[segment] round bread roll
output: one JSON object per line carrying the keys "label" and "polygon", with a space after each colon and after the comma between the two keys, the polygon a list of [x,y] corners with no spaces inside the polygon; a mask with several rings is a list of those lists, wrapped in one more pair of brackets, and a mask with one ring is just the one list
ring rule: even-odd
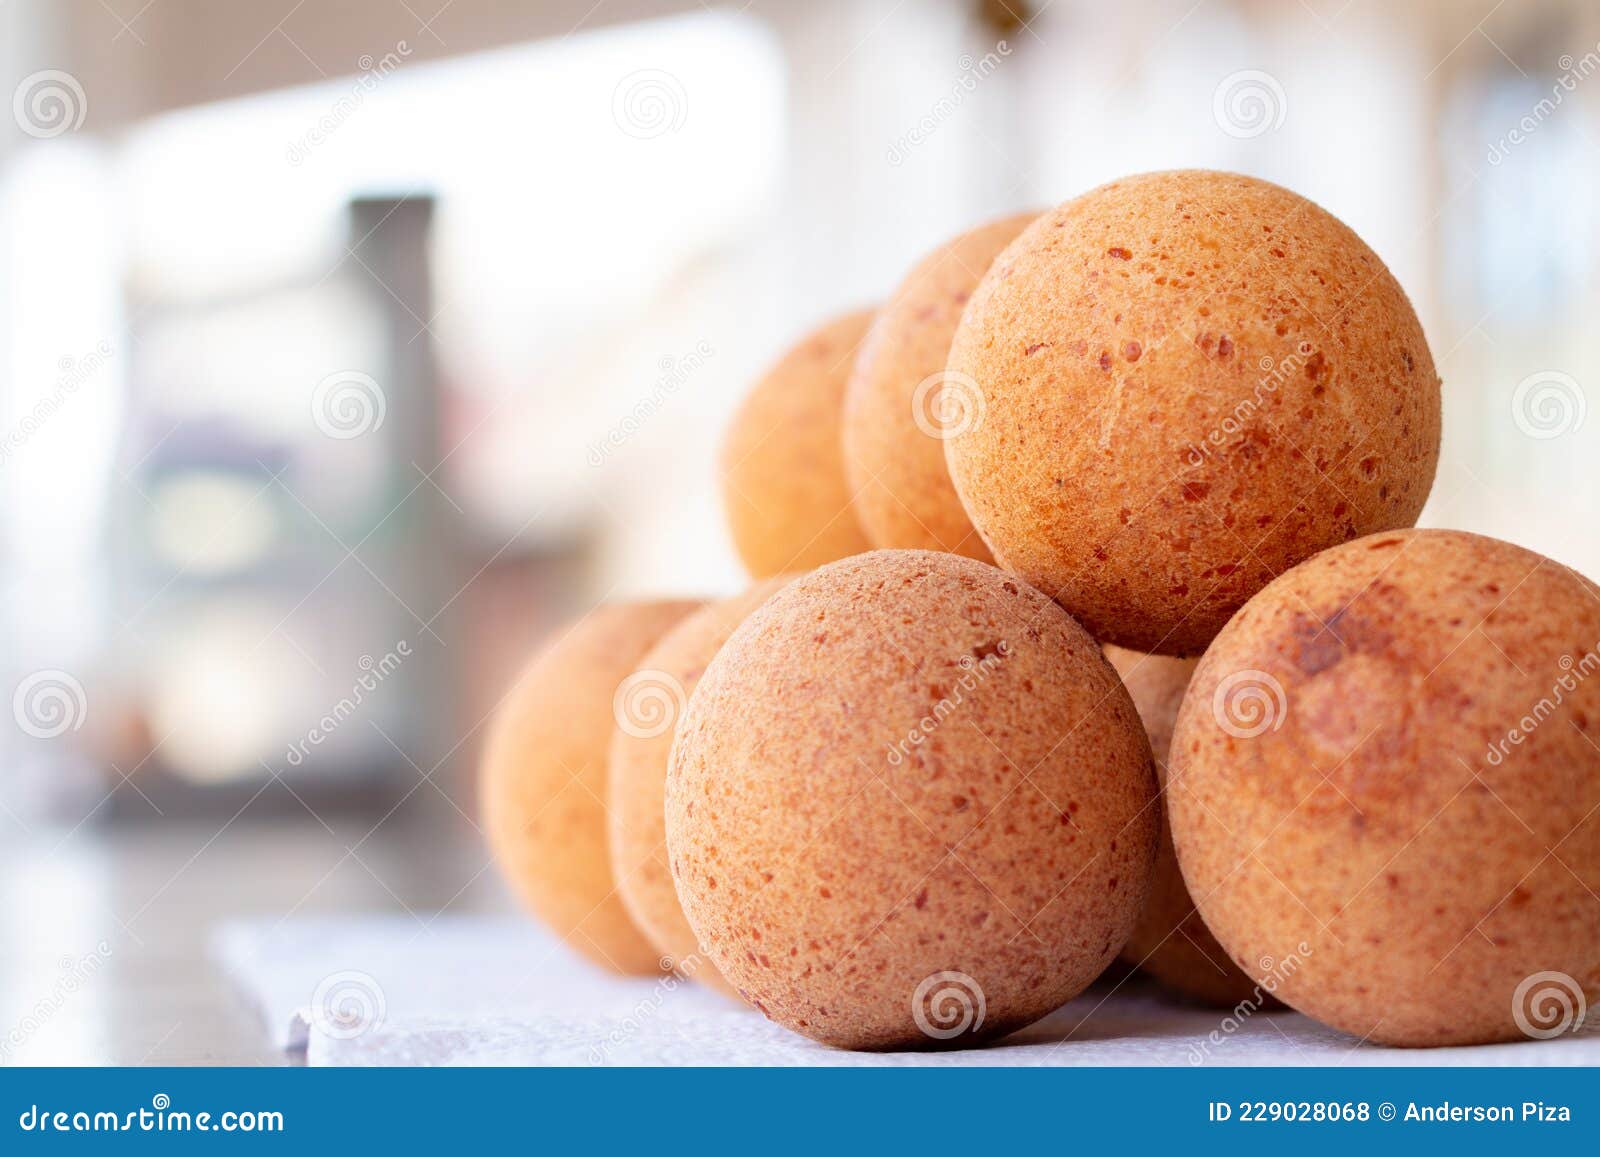
{"label": "round bread roll", "polygon": [[1066,613],[1021,581],[973,559],[926,551],[877,551],[838,562],[792,582],[747,619],[707,668],[680,724],[668,778],[666,812],[669,852],[681,902],[702,948],[749,1002],[780,1024],[830,1045],[862,1049],[950,1047],[996,1037],[1028,1024],[1082,991],[1114,958],[1145,902],[1160,816],[1153,760],[1134,706],[1095,643]]}
{"label": "round bread roll", "polygon": [[1148,653],[1198,654],[1240,606],[1274,576],[1324,548],[1376,531],[1412,525],[1433,483],[1440,437],[1440,385],[1420,324],[1405,294],[1377,256],[1345,224],[1306,199],[1262,180],[1226,173],[1185,171],[1148,174],[1107,184],[1040,217],[998,257],[975,292],[951,345],[948,372],[974,381],[984,419],[944,442],[953,481],[969,514],[1000,563],[1058,600],[1098,638]]}
{"label": "round bread roll", "polygon": [[635,678],[659,689],[673,708],[645,727],[618,728],[612,738],[609,760],[610,840],[611,864],[618,891],[631,917],[659,952],[674,962],[678,970],[731,996],[738,995],[703,956],[679,902],[666,853],[664,799],[669,756],[679,716],[709,662],[745,618],[794,577],[787,575],[763,580],[740,595],[707,605],[678,623],[661,638],[640,661]]}
{"label": "round bread roll", "polygon": [[1270,583],[1230,622],[1200,662],[1180,712],[1172,748],[1168,795],[1177,858],[1206,923],[1232,957],[1290,1006],[1366,1040],[1393,1045],[1463,1045],[1558,1034],[1576,1027],[1576,1009],[1600,998],[1600,588],[1562,565],[1509,543],[1460,532],[1419,530],[1379,534],[1328,550]]}
{"label": "round bread roll", "polygon": [[659,970],[658,953],[633,923],[616,892],[609,859],[605,807],[607,752],[616,723],[652,710],[650,690],[625,683],[643,654],[665,631],[701,604],[687,600],[603,605],[582,619],[532,661],[500,706],[484,747],[480,777],[484,827],[491,851],[507,881],[527,906],[573,947],[597,963],[623,973],[650,974]]}
{"label": "round bread roll", "polygon": [[855,514],[844,472],[840,433],[843,395],[856,354],[872,320],[873,310],[860,310],[826,323],[790,350],[757,383],[736,412],[720,450],[722,495],[734,545],[749,573],[756,578],[809,569],[870,548]]}
{"label": "round bread roll", "polygon": [[[1120,956],[1123,962],[1143,969],[1173,990],[1198,1000],[1230,1008],[1254,999],[1264,1004],[1271,1000],[1229,958],[1202,921],[1183,881],[1174,850],[1169,823],[1163,820],[1149,899]],[[1197,660],[1145,655],[1107,644],[1103,649],[1133,699],[1150,741],[1159,776],[1165,782],[1168,753],[1179,708]]]}
{"label": "round bread roll", "polygon": [[992,563],[992,555],[974,529],[951,483],[943,449],[944,439],[982,416],[968,404],[974,399],[944,373],[952,339],[968,299],[995,257],[1038,214],[1028,213],[997,220],[960,235],[920,261],[878,315],[855,364],[846,394],[843,431],[845,468],[861,524],[875,547],[945,550]]}

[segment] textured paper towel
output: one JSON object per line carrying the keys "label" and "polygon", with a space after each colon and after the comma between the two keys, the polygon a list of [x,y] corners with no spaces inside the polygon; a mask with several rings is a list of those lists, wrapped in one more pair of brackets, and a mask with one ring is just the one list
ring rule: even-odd
{"label": "textured paper towel", "polygon": [[935,1053],[856,1054],[822,1047],[774,1025],[758,1014],[681,979],[624,979],[598,972],[526,920],[444,915],[433,918],[366,916],[230,923],[216,932],[213,954],[244,996],[260,1009],[276,1047],[304,1051],[310,1065],[829,1065],[833,1066],[1154,1065],[1600,1065],[1600,1036],[1592,1022],[1582,1033],[1516,1044],[1435,1050],[1394,1050],[1368,1046],[1292,1012],[1258,1013],[1235,1021],[1218,1011],[1177,1003],[1141,979],[1096,987],[1039,1023],[987,1048]]}

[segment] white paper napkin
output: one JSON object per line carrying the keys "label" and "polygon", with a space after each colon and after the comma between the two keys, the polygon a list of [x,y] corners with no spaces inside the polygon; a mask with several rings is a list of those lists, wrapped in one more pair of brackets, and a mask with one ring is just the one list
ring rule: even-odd
{"label": "white paper napkin", "polygon": [[1082,1065],[1600,1065],[1600,1013],[1592,1013],[1585,1031],[1548,1040],[1469,1048],[1402,1050],[1371,1047],[1292,1012],[1259,1013],[1240,1019],[1175,1001],[1141,979],[1095,988],[1031,1027],[986,1048],[930,1053],[856,1054],[817,1045],[700,986],[677,979],[622,979],[592,968],[531,922],[509,917],[375,915],[229,923],[216,931],[213,954],[247,1000],[259,1008],[276,1047],[304,1051],[310,1065],[749,1065],[909,1066]]}

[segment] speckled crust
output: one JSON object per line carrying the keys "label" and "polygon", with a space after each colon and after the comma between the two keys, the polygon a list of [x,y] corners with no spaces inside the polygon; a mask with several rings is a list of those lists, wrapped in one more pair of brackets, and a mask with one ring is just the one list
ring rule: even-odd
{"label": "speckled crust", "polygon": [[701,604],[687,600],[602,605],[576,624],[533,660],[501,705],[486,742],[479,778],[484,828],[499,869],[526,905],[572,946],[598,964],[626,973],[658,972],[658,953],[632,922],[614,888],[608,852],[605,807],[607,751],[615,724],[613,701],[619,685],[661,634]]}
{"label": "speckled crust", "polygon": [[769,1018],[826,1044],[865,1049],[957,1046],[1004,1034],[1039,1018],[1085,988],[1115,956],[1145,900],[1159,820],[1153,759],[1133,704],[1092,640],[1064,611],[1014,577],[963,556],[923,551],[877,551],[838,562],[793,582],[745,621],[708,667],[681,722],[668,777],[666,816],[669,850],[681,902],[698,939],[726,977]]}
{"label": "speckled crust", "polygon": [[1541,971],[1566,974],[1571,1004],[1582,986],[1592,1007],[1600,990],[1600,588],[1559,564],[1510,544],[1460,532],[1423,530],[1383,533],[1329,550],[1278,578],[1240,611],[1202,659],[1179,714],[1169,772],[1171,824],[1182,871],[1208,925],[1235,960],[1276,981],[1276,996],[1321,1021],[1375,1042],[1408,1046],[1472,1044],[1523,1038],[1517,1016],[1538,1029],[1553,991],[1525,991],[1517,1009],[1518,985]]}
{"label": "speckled crust", "polygon": [[[685,973],[733,997],[738,994],[702,956],[677,896],[666,853],[664,811],[665,784],[676,719],[665,730],[637,729],[635,734],[618,728],[612,737],[609,760],[609,824],[611,865],[618,892],[633,920],[660,953],[676,962]],[[708,664],[742,621],[795,576],[786,575],[760,581],[742,594],[707,605],[676,624],[640,660],[637,669],[675,692],[676,711],[682,710]]]}
{"label": "speckled crust", "polygon": [[948,367],[977,381],[986,406],[984,423],[944,443],[954,482],[970,515],[1000,563],[1055,597],[1099,639],[1147,652],[1181,655],[1199,653],[1236,609],[1275,575],[1326,547],[1375,531],[1412,525],[1433,483],[1440,435],[1440,385],[1420,324],[1400,287],[1375,254],[1347,227],[1313,203],[1268,182],[1230,174],[1188,170],[1137,176],[1103,186],[1042,216],[999,256],[973,295],[952,345]]}
{"label": "speckled crust", "polygon": [[853,363],[875,312],[861,309],[828,322],[788,351],[756,384],[737,411],[725,435],[720,458],[721,490],[734,545],[747,570],[756,578],[809,569],[870,548],[853,508],[842,460],[841,426],[843,397]]}
{"label": "speckled crust", "polygon": [[[1149,899],[1121,954],[1121,960],[1144,970],[1174,990],[1195,999],[1227,1008],[1258,997],[1263,1005],[1277,1004],[1233,963],[1202,921],[1182,879],[1168,823],[1163,821]],[[1165,782],[1166,762],[1178,711],[1197,660],[1146,655],[1106,644],[1103,651],[1124,682],[1146,727],[1160,778]]]}
{"label": "speckled crust", "polygon": [[938,382],[965,305],[995,256],[1037,216],[1036,212],[1003,218],[964,233],[929,254],[912,270],[876,318],[851,375],[844,408],[844,463],[862,526],[875,547],[947,550],[990,563],[993,557],[973,527],[950,480],[941,436],[959,428],[967,410],[939,411]]}

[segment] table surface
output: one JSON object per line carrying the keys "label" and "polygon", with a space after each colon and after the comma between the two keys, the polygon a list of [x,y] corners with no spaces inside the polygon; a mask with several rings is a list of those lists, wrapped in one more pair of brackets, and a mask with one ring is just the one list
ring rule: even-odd
{"label": "table surface", "polygon": [[[505,913],[513,910],[472,820],[452,806],[427,818],[249,821],[245,818],[28,833],[23,839],[0,840],[0,1065],[285,1065],[302,1059],[276,1049],[246,994],[234,990],[217,965],[211,940],[221,922],[248,917],[269,931],[311,917],[390,913],[429,932],[438,914]],[[397,989],[393,1009],[398,1022],[405,1003]]]}
{"label": "table surface", "polygon": [[282,1065],[296,1059],[272,1049],[257,1017],[221,975],[210,953],[211,931],[225,918],[251,915],[275,920],[343,912],[399,912],[425,922],[437,911],[503,911],[508,904],[469,817],[456,812],[414,823],[403,816],[342,822],[313,818],[252,822],[244,818],[60,831],[36,830],[0,846],[0,1065]]}

